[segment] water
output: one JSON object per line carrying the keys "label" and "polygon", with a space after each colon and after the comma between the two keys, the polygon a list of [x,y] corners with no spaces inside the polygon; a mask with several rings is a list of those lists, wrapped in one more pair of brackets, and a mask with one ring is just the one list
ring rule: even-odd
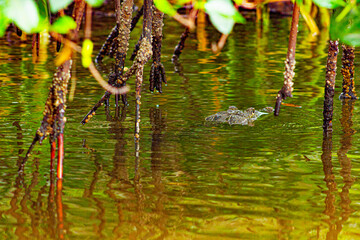
{"label": "water", "polygon": [[[162,60],[167,72],[168,85],[163,87],[163,94],[148,92],[148,80],[149,67],[146,66],[141,109],[140,157],[136,157],[134,141],[134,80],[130,80],[129,106],[116,112],[113,101],[108,113],[101,107],[87,125],[81,127],[80,120],[102,95],[103,90],[82,66],[78,55],[74,58],[72,85],[76,79],[76,91],[73,101],[68,103],[65,142],[65,158],[63,190],[57,191],[56,182],[51,181],[49,169],[49,146],[46,140],[42,146],[37,145],[25,168],[25,177],[17,177],[17,162],[22,159],[42,119],[42,112],[54,71],[55,44],[42,47],[37,65],[33,64],[31,44],[17,43],[11,45],[4,39],[0,39],[0,86],[0,239],[235,239],[360,239],[359,216],[360,195],[357,178],[360,168],[360,140],[356,137],[359,126],[358,102],[353,103],[353,115],[337,98],[334,102],[333,139],[322,139],[322,117],[324,70],[327,53],[326,33],[312,39],[303,22],[300,26],[296,56],[296,73],[294,97],[285,101],[303,107],[282,106],[280,116],[263,115],[251,126],[210,125],[205,123],[204,118],[233,105],[242,110],[252,106],[257,109],[274,105],[277,91],[281,88],[290,19],[273,16],[264,32],[255,24],[254,17],[250,16],[247,25],[237,25],[221,53],[212,54],[209,45],[221,36],[210,25],[205,32],[192,33],[176,67],[171,61],[172,52],[183,29],[170,19],[166,19]],[[112,27],[112,18],[102,18],[95,22],[93,35],[96,52]],[[133,34],[131,45],[135,44],[141,30],[139,26]],[[341,76],[338,70],[337,86],[341,86]]]}

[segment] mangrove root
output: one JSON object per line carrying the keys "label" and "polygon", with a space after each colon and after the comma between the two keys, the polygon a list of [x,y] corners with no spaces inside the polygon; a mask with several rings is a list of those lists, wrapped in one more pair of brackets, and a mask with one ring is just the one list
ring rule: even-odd
{"label": "mangrove root", "polygon": [[185,40],[186,40],[188,36],[190,31],[189,28],[185,28],[185,30],[182,34],[180,38],[180,40],[178,44],[176,46],[174,50],[174,53],[172,57],[172,61],[174,61],[174,60],[179,58],[181,53],[185,46]]}
{"label": "mangrove root", "polygon": [[354,52],[355,48],[354,47],[346,46],[344,43],[342,46],[343,51],[342,62],[342,67],[341,72],[343,76],[342,91],[341,96],[340,94],[340,99],[357,99],[357,97],[355,91],[354,74],[355,70],[354,65],[354,60],[355,56]]}
{"label": "mangrove root", "polygon": [[[96,63],[101,63],[104,57],[107,56],[113,57],[117,50],[117,41],[113,41],[118,37],[119,32],[118,25],[117,23],[113,28],[105,41],[102,46],[95,60]],[[139,11],[137,13],[132,19],[130,28],[130,32],[134,29],[137,23],[143,14],[143,7],[141,7]]]}
{"label": "mangrove root", "polygon": [[165,70],[163,65],[161,62],[161,50],[162,42],[163,34],[162,36],[163,22],[163,18],[164,14],[154,7],[153,15],[152,28],[152,40],[153,58],[153,62],[151,68],[149,82],[150,80],[150,86],[149,88],[152,93],[156,88],[161,94],[162,92],[162,82],[167,83],[166,80]]}
{"label": "mangrove root", "polygon": [[[44,139],[50,135],[50,146],[54,144],[56,137],[58,140],[58,147],[59,151],[58,158],[58,173],[58,177],[62,179],[62,167],[59,171],[59,163],[61,164],[63,160],[63,138],[64,128],[66,120],[65,116],[67,87],[70,76],[70,71],[72,63],[72,60],[66,60],[62,65],[58,67],[53,79],[52,85],[50,89],[43,114],[43,119],[41,125],[37,131],[32,143],[27,152],[25,157],[22,162],[19,168],[19,171],[22,171],[27,160],[32,150],[37,142],[42,143]],[[53,156],[53,148],[51,152]]]}
{"label": "mangrove root", "polygon": [[324,135],[328,134],[328,132],[332,131],[333,106],[333,100],[335,88],[335,83],[337,64],[337,58],[339,49],[338,48],[338,41],[334,41],[330,40],[329,43],[328,55],[327,62],[326,74],[325,85],[324,102],[323,117],[324,117],[323,121],[323,125]]}
{"label": "mangrove root", "polygon": [[294,3],[292,21],[289,40],[287,56],[285,62],[284,83],[282,89],[278,92],[275,107],[274,115],[277,116],[279,115],[281,103],[283,99],[284,100],[288,97],[292,97],[293,85],[293,80],[295,73],[294,74],[295,64],[295,53],[297,33],[298,29],[299,13],[299,7],[297,3],[296,2]]}

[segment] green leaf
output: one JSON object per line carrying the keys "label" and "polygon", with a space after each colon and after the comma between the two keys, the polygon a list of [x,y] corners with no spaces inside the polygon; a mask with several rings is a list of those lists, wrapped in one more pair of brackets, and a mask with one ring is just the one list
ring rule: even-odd
{"label": "green leaf", "polygon": [[313,0],[313,2],[317,5],[321,7],[329,8],[330,9],[334,9],[338,7],[344,7],[346,4],[346,2],[342,0]]}
{"label": "green leaf", "polygon": [[304,1],[302,0],[295,0],[295,1],[299,6],[303,6],[304,5]]}
{"label": "green leaf", "polygon": [[345,7],[344,7],[342,11],[338,15],[335,20],[338,22],[340,21],[352,10],[353,6],[349,4]]}
{"label": "green leaf", "polygon": [[[177,5],[181,5],[182,6],[186,4],[186,3],[190,3],[193,1],[191,0],[177,0],[176,3]],[[194,4],[198,3],[198,2],[197,0]]]}
{"label": "green leaf", "polygon": [[5,15],[2,10],[2,8],[0,8],[0,37],[2,37],[5,33],[8,26],[10,22],[8,18]]}
{"label": "green leaf", "polygon": [[50,24],[49,19],[49,14],[47,0],[37,0],[37,4],[39,13],[39,21],[38,25],[34,30],[33,28],[33,32],[40,32],[48,28]]}
{"label": "green leaf", "polygon": [[360,46],[360,12],[358,11],[352,10],[345,16],[339,21],[336,20],[338,16],[338,15],[342,13],[342,9],[337,9],[333,15],[331,19],[330,28],[330,33],[331,39],[339,39],[341,42],[351,46]]}
{"label": "green leaf", "polygon": [[342,42],[348,44],[346,45],[355,46],[360,46],[360,31],[353,33],[344,34],[341,39]]}
{"label": "green leaf", "polygon": [[37,6],[33,0],[10,0],[5,3],[5,7],[4,12],[7,17],[15,22],[16,25],[23,30],[28,33],[31,33],[38,26],[39,22],[39,14]]}
{"label": "green leaf", "polygon": [[50,8],[50,9],[52,13],[56,13],[60,10],[66,8],[69,4],[73,2],[73,0],[49,0]]}
{"label": "green leaf", "polygon": [[154,0],[154,3],[157,9],[164,13],[169,15],[170,16],[174,16],[176,13],[176,11],[170,3],[166,0]]}
{"label": "green leaf", "polygon": [[246,20],[237,10],[235,14],[233,17],[234,21],[238,23],[245,23],[246,21]]}
{"label": "green leaf", "polygon": [[196,1],[193,6],[194,9],[198,9],[205,10],[205,6],[206,2],[202,1]]}
{"label": "green leaf", "polygon": [[85,1],[93,7],[99,7],[103,4],[104,0],[87,0]]}
{"label": "green leaf", "polygon": [[56,32],[62,34],[66,34],[71,29],[75,29],[76,27],[76,23],[71,17],[67,16],[63,16],[56,20],[51,26],[49,30],[53,32]]}
{"label": "green leaf", "polygon": [[245,20],[237,10],[234,6],[231,0],[209,0],[205,5],[205,9],[206,11],[209,15],[211,23],[212,23],[217,30],[224,34],[229,34],[232,30],[233,27],[236,21],[244,24]]}

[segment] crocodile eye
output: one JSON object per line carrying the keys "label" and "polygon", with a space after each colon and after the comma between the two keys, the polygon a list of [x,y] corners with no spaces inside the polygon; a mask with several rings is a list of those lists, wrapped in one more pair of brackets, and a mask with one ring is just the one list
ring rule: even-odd
{"label": "crocodile eye", "polygon": [[252,107],[247,110],[247,111],[252,114],[255,113],[255,108],[252,108]]}

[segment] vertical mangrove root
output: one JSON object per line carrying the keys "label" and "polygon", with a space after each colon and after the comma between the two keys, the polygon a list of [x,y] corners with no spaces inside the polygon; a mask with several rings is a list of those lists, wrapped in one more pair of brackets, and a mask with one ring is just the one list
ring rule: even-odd
{"label": "vertical mangrove root", "polygon": [[[66,97],[68,90],[68,83],[71,76],[70,72],[72,64],[71,56],[70,58],[64,61],[57,69],[53,77],[53,79],[43,113],[43,118],[40,126],[37,131],[32,143],[28,151],[19,168],[19,172],[23,171],[26,161],[35,145],[39,141],[40,145],[44,139],[49,136],[50,146],[50,166],[52,170],[55,157],[56,145],[55,140],[58,139],[58,178],[61,179],[63,174],[64,144],[63,145],[64,135],[64,131],[66,120],[65,114],[66,106]],[[81,0],[79,1],[75,1],[73,12],[73,18],[76,19],[76,29],[70,32],[67,36],[72,40],[77,39],[78,33],[85,8],[85,0]],[[39,36],[37,36],[37,40],[39,41]]]}
{"label": "vertical mangrove root", "polygon": [[[116,20],[118,27],[119,31],[118,35],[116,39],[117,45],[117,49],[115,61],[115,68],[116,80],[115,87],[122,87],[126,85],[126,83],[120,80],[123,73],[125,62],[126,56],[128,49],[129,42],[130,36],[130,32],[133,8],[133,0],[123,0],[120,10],[120,0],[116,0]],[[124,105],[127,105],[127,95],[123,93],[122,100]],[[116,101],[116,105],[118,105],[119,96],[115,96]]]}
{"label": "vertical mangrove root", "polygon": [[161,62],[161,50],[162,42],[163,34],[162,36],[163,22],[163,18],[164,14],[154,7],[152,25],[152,40],[153,58],[153,62],[151,68],[149,82],[150,80],[150,86],[149,88],[152,93],[156,88],[161,94],[162,92],[162,82],[167,83],[166,80],[165,70],[163,65]]}
{"label": "vertical mangrove root", "polygon": [[[116,26],[112,30],[101,49],[97,57],[97,62],[101,62],[101,61],[105,55],[115,55],[115,74],[109,74],[109,78],[108,83],[112,86],[116,87],[120,87],[125,86],[126,83],[121,80],[124,68],[126,55],[128,48],[130,36],[132,19],[133,4],[133,0],[125,0],[121,2],[120,0],[115,0],[116,20]],[[102,98],[98,101],[83,119],[81,122],[83,125],[88,122],[98,108],[105,103],[106,106],[109,106],[109,99],[112,93],[106,91]],[[122,102],[127,106],[127,99],[126,94],[122,94]],[[119,95],[115,95],[116,106],[118,105]],[[135,22],[138,20],[134,20]]]}
{"label": "vertical mangrove root", "polygon": [[354,74],[355,70],[354,65],[354,60],[355,56],[354,52],[355,48],[343,44],[342,47],[343,51],[342,62],[342,67],[341,72],[343,76],[342,91],[341,96],[340,94],[340,99],[357,99],[357,97],[355,91]]}
{"label": "vertical mangrove root", "polygon": [[152,27],[153,9],[156,9],[153,5],[153,0],[144,0],[144,13],[143,24],[142,39],[140,44],[140,48],[133,65],[135,65],[136,73],[136,98],[135,121],[135,134],[134,132],[135,140],[135,145],[139,147],[140,135],[140,116],[141,94],[141,90],[143,79],[143,73],[144,67],[151,57],[153,53],[152,48],[152,37],[151,33],[152,31]]}
{"label": "vertical mangrove root", "polygon": [[182,34],[180,38],[180,40],[178,44],[176,46],[174,50],[174,53],[172,57],[172,61],[174,61],[174,60],[179,58],[181,53],[185,46],[185,40],[186,40],[188,36],[190,31],[189,28],[185,28],[185,30]]}
{"label": "vertical mangrove root", "polygon": [[[133,0],[124,0],[120,5],[120,0],[116,0],[116,13],[117,25],[109,36],[103,49],[99,54],[101,60],[109,48],[109,55],[113,48],[115,57],[115,72],[109,75],[109,84],[115,87],[119,87],[124,86],[130,77],[135,74],[136,78],[136,105],[135,128],[135,139],[139,140],[140,122],[141,86],[142,88],[144,67],[153,54],[153,47],[156,54],[154,58],[152,70],[153,88],[158,89],[161,93],[161,83],[166,81],[164,68],[161,62],[162,25],[163,27],[163,13],[154,8],[152,0],[145,0],[144,4],[135,17],[131,20]],[[135,26],[142,14],[143,16],[143,30],[136,51],[135,59],[131,67],[126,71],[124,70],[125,66],[125,61],[129,44],[130,32]],[[81,122],[84,126],[94,114],[95,116],[95,112],[102,104],[108,105],[107,102],[112,93],[106,91],[103,96],[87,114]],[[126,95],[122,95],[123,101],[126,106]],[[115,95],[116,106],[119,98]],[[153,14],[157,15],[156,16],[153,24]],[[116,28],[119,34],[114,33]],[[155,24],[155,29],[151,26]],[[151,41],[153,36],[155,41]],[[152,37],[152,31],[154,32]]]}
{"label": "vertical mangrove root", "polygon": [[[153,3],[149,2],[142,7],[133,18],[131,18],[133,9],[133,0],[125,0],[123,1],[117,0],[115,5],[116,13],[116,18],[117,24],[112,30],[99,53],[97,58],[97,62],[101,61],[105,55],[115,55],[115,72],[109,75],[109,84],[115,87],[120,87],[125,86],[127,80],[134,74],[136,74],[137,103],[140,102],[140,94],[143,76],[143,70],[144,66],[152,56],[152,49],[151,44],[152,20]],[[132,57],[135,59],[128,71],[124,71],[125,67],[125,61],[129,44],[130,34],[143,14],[144,16],[143,31],[136,48],[136,54]],[[156,46],[159,52],[156,63],[157,72],[162,76],[157,78],[166,83],[165,74],[165,70],[160,62],[161,58],[160,58],[162,35],[162,22],[163,14],[159,12],[159,20],[158,26],[161,28],[157,34],[157,41]],[[81,122],[84,126],[95,114],[95,112],[98,108],[105,103],[106,107],[110,105],[108,103],[111,93],[107,91],[103,96],[86,115]],[[122,94],[122,100],[125,106],[127,102],[126,94]],[[115,95],[115,102],[118,107],[119,95]],[[157,84],[159,90],[161,93],[161,85]]]}
{"label": "vertical mangrove root", "polygon": [[275,106],[274,115],[277,116],[279,115],[281,103],[283,99],[284,100],[288,97],[292,97],[293,85],[293,80],[295,73],[294,74],[295,64],[295,57],[296,41],[298,28],[299,16],[299,7],[297,3],[295,2],[293,9],[292,23],[291,26],[289,41],[287,56],[285,62],[284,83],[282,89],[278,92]]}
{"label": "vertical mangrove root", "polygon": [[328,134],[328,132],[332,131],[333,106],[333,100],[335,88],[335,82],[337,66],[337,58],[339,50],[338,47],[338,41],[334,41],[330,40],[329,43],[328,55],[327,62],[326,72],[325,87],[324,99],[323,120],[323,124],[324,136]]}
{"label": "vertical mangrove root", "polygon": [[[64,133],[64,128],[66,120],[65,116],[67,87],[70,77],[70,71],[72,63],[71,59],[67,61],[58,67],[53,79],[52,85],[50,89],[43,114],[43,119],[41,125],[37,131],[32,143],[27,152],[25,157],[22,162],[21,166],[19,167],[19,171],[22,171],[27,160],[32,150],[37,142],[41,144],[44,139],[50,135],[50,144],[52,145],[56,136]],[[61,150],[63,152],[63,144],[59,146],[59,157]],[[53,157],[51,152],[51,158]]]}

